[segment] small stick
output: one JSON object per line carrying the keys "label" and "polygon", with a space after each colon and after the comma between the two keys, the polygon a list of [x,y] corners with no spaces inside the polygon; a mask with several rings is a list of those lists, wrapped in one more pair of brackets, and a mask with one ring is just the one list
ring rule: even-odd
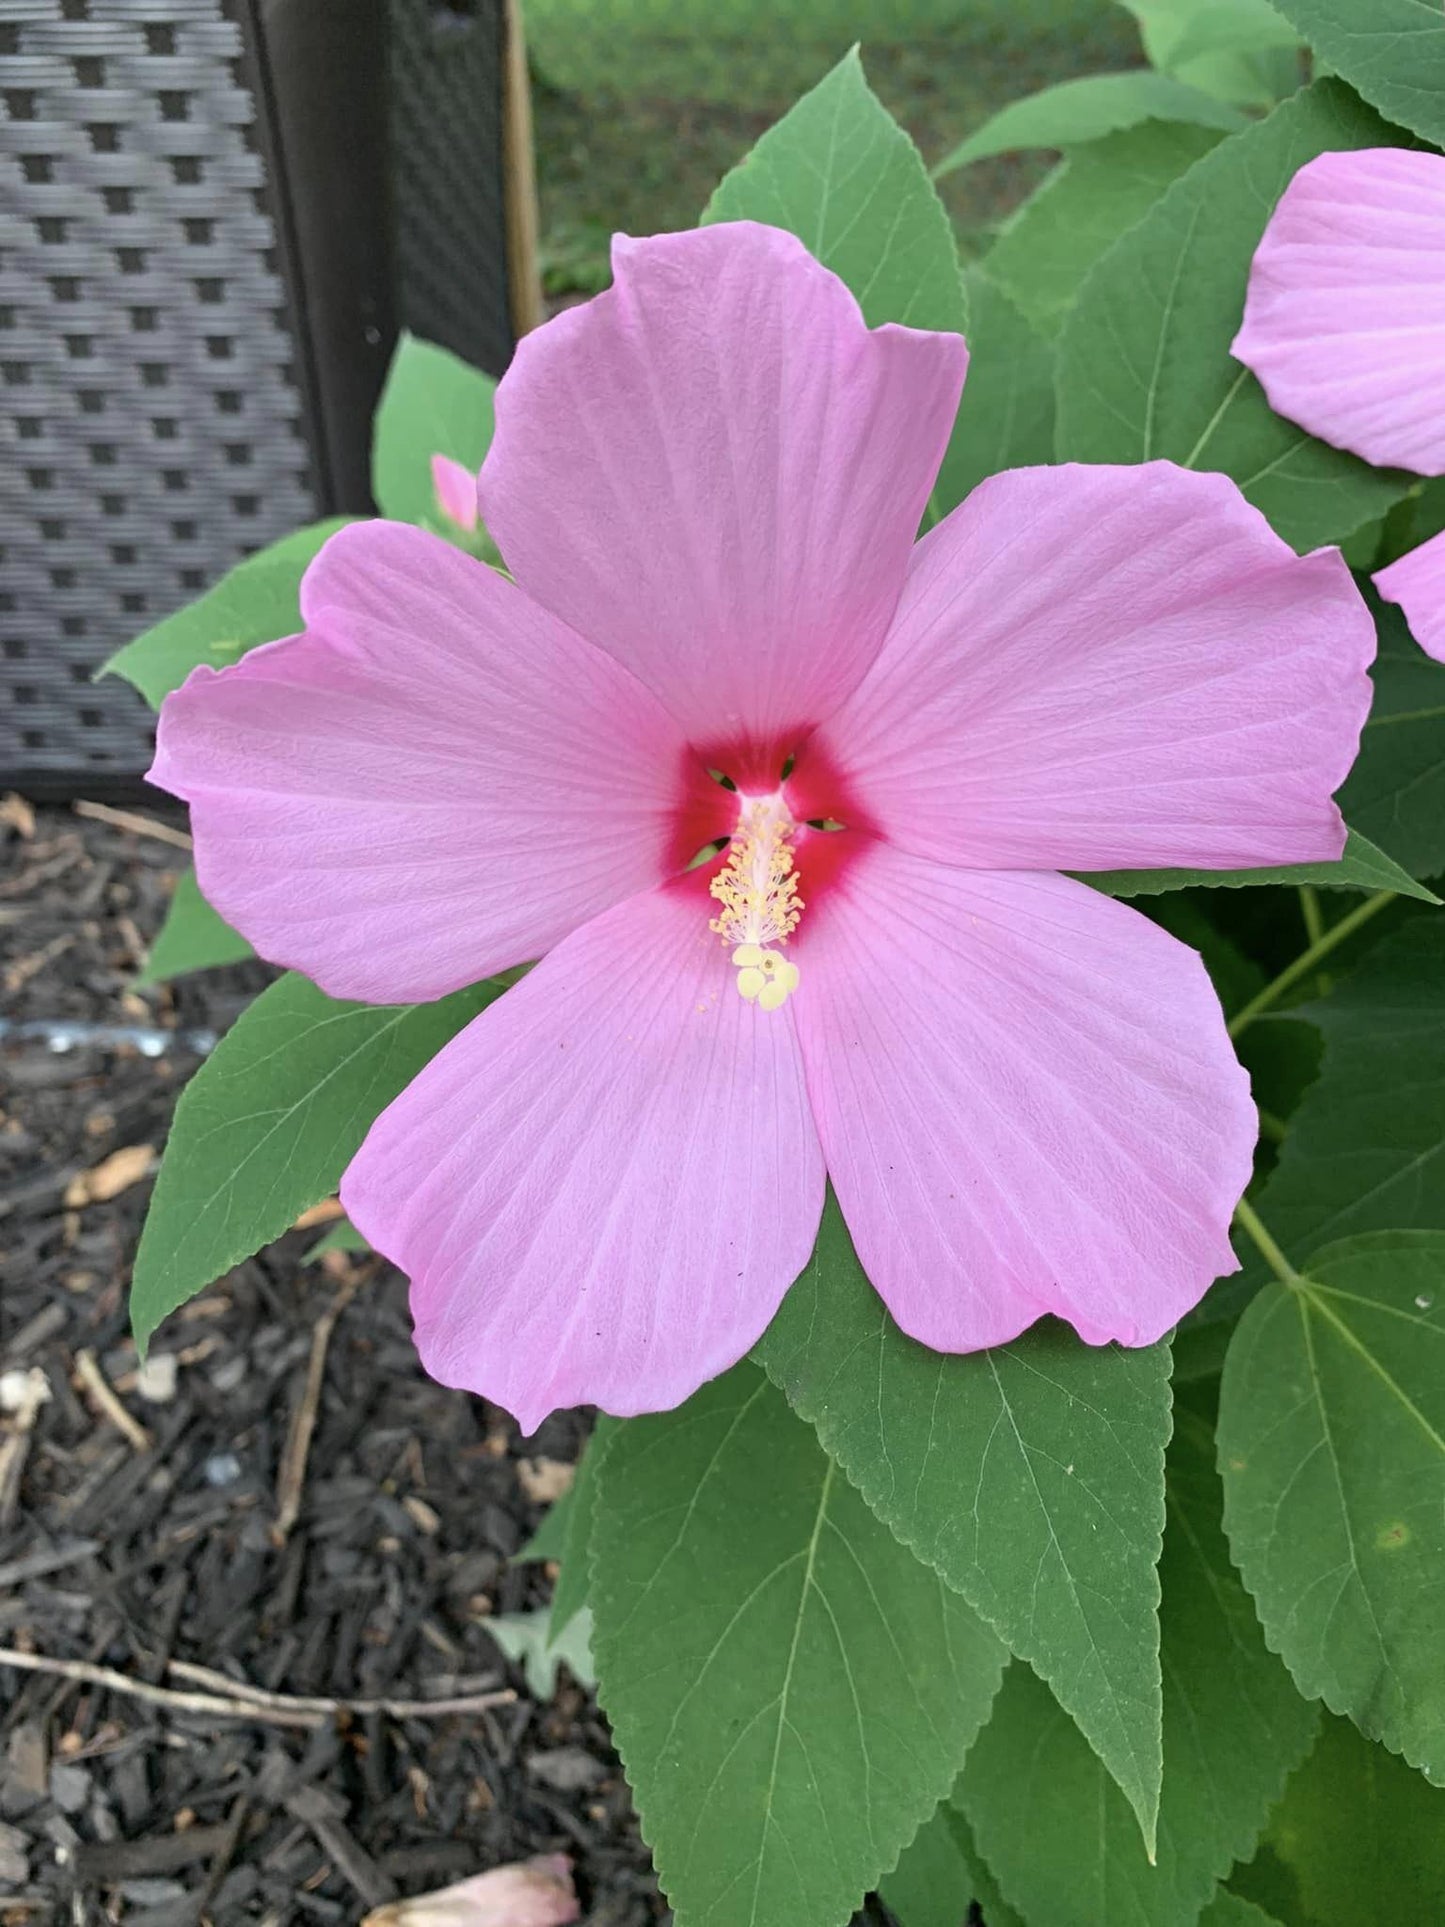
{"label": "small stick", "polygon": [[39,950],[16,960],[6,971],[5,987],[8,993],[16,993],[34,977],[74,946],[77,940],[73,934],[63,934],[53,939]]}
{"label": "small stick", "polygon": [[193,848],[192,838],[185,832],[137,813],[116,808],[97,802],[82,800],[75,803],[73,807],[77,815],[165,843],[188,852]]}
{"label": "small stick", "polygon": [[166,1668],[169,1675],[195,1684],[219,1689],[258,1707],[277,1709],[298,1708],[331,1716],[342,1710],[363,1717],[380,1714],[409,1718],[421,1712],[434,1713],[440,1710],[465,1712],[513,1702],[515,1695],[508,1688],[426,1700],[377,1699],[371,1700],[338,1700],[331,1697],[286,1695],[234,1680],[229,1675],[185,1661],[171,1661]]}
{"label": "small stick", "polygon": [[126,1409],[107,1381],[93,1352],[83,1348],[75,1354],[75,1375],[100,1411],[125,1437],[137,1452],[149,1452],[154,1444],[150,1433]]}
{"label": "small stick", "polygon": [[319,1410],[329,1346],[339,1318],[364,1279],[375,1273],[374,1265],[346,1280],[314,1327],[311,1350],[301,1398],[291,1422],[278,1475],[276,1516],[269,1535],[276,1548],[284,1546],[300,1515],[310,1446]]}
{"label": "small stick", "polygon": [[[8,1429],[0,1427],[0,1531],[7,1531],[19,1504],[20,1484],[30,1447],[32,1434],[39,1411],[52,1395],[48,1379],[40,1367],[32,1367],[22,1380],[19,1398]],[[20,1356],[25,1348],[15,1341],[39,1329],[38,1319],[33,1319],[11,1343],[11,1355]],[[46,1307],[57,1311],[60,1307]]]}
{"label": "small stick", "polygon": [[226,1718],[252,1719],[261,1723],[316,1729],[325,1723],[323,1716],[309,1711],[287,1711],[257,1707],[248,1703],[209,1694],[179,1692],[137,1680],[115,1670],[83,1661],[59,1659],[0,1648],[0,1665],[55,1676],[98,1686],[179,1712],[188,1712]]}
{"label": "small stick", "polygon": [[[176,1711],[200,1713],[267,1724],[315,1729],[342,1715],[365,1717],[372,1715],[419,1719],[466,1714],[516,1702],[516,1693],[508,1689],[438,1700],[307,1698],[268,1693],[227,1679],[227,1693],[194,1693],[150,1684],[110,1668],[83,1661],[57,1658],[0,1647],[0,1665],[91,1684]],[[167,1670],[180,1678],[198,1670],[173,1661]],[[225,1679],[225,1675],[211,1674],[211,1679]]]}

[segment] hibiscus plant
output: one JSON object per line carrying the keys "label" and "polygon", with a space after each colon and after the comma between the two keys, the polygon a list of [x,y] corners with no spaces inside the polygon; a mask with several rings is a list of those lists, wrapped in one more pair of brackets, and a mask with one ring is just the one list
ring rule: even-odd
{"label": "hibiscus plant", "polygon": [[375,423],[376,520],[315,526],[256,556],[113,663],[161,709],[153,781],[190,804],[197,859],[151,965],[155,977],[256,952],[283,967],[183,1093],[134,1269],[137,1336],[338,1188],[353,1230],[407,1274],[424,1368],[535,1426],[558,1406],[601,1411],[575,1486],[547,1528],[560,1571],[551,1638],[588,1610],[599,1686],[670,1903],[700,1927],[837,1927],[876,1888],[906,1927],[950,1927],[977,1901],[988,1927],[1322,1927],[1445,1919],[1445,1219],[1445,718],[1445,556],[1445,274],[1445,18],[1401,0],[1393,35],[1357,33],[1339,0],[1234,7],[1269,56],[1305,37],[1331,70],[1266,113],[1251,101],[1092,127],[968,271],[919,155],[848,57],[726,176],[696,231],[615,241],[611,287],[528,335],[497,386],[430,344],[403,339]]}

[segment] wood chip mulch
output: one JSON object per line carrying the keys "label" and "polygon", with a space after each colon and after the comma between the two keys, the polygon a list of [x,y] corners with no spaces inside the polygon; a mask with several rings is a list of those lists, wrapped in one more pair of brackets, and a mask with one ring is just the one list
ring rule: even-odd
{"label": "wood chip mulch", "polygon": [[[133,1927],[352,1922],[389,1898],[434,1889],[498,1863],[558,1849],[572,1855],[586,1919],[610,1927],[646,1927],[664,1914],[604,1720],[565,1670],[549,1703],[539,1704],[487,1634],[488,1617],[542,1605],[549,1589],[543,1567],[507,1564],[540,1519],[520,1461],[575,1459],[586,1427],[568,1415],[523,1445],[505,1414],[426,1380],[411,1349],[403,1283],[389,1268],[340,1256],[302,1267],[317,1231],[299,1231],[230,1274],[162,1328],[143,1376],[126,1326],[128,1267],[174,1098],[204,1048],[269,978],[261,964],[238,966],[139,994],[130,986],[182,862],[181,819],[138,805],[170,838],[98,813],[0,806],[0,1102],[0,1924],[124,1922]],[[298,1454],[298,1414],[315,1411],[308,1448]]]}

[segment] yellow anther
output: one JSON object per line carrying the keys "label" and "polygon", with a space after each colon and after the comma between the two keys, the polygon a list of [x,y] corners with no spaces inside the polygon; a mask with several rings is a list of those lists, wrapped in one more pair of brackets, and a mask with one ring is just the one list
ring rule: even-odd
{"label": "yellow anther", "polygon": [[758,999],[763,991],[769,987],[768,980],[761,968],[750,965],[740,970],[737,982],[738,991],[746,1000],[751,1001]]}

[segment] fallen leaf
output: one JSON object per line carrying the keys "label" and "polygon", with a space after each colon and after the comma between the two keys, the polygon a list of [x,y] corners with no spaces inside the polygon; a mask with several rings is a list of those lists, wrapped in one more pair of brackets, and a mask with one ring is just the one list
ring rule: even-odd
{"label": "fallen leaf", "polygon": [[109,1201],[151,1174],[156,1164],[155,1148],[147,1143],[118,1149],[92,1169],[77,1175],[66,1188],[63,1201],[66,1208],[74,1209],[93,1203]]}
{"label": "fallen leaf", "polygon": [[550,1701],[556,1692],[558,1663],[563,1661],[578,1684],[589,1688],[597,1684],[591,1649],[592,1614],[585,1606],[578,1611],[555,1641],[550,1637],[550,1608],[513,1615],[488,1616],[481,1625],[508,1658],[522,1667],[529,1691],[542,1703]]}
{"label": "fallen leaf", "polygon": [[307,1229],[332,1223],[344,1216],[344,1210],[338,1197],[330,1197],[321,1201],[305,1210],[294,1220],[293,1229]]}

